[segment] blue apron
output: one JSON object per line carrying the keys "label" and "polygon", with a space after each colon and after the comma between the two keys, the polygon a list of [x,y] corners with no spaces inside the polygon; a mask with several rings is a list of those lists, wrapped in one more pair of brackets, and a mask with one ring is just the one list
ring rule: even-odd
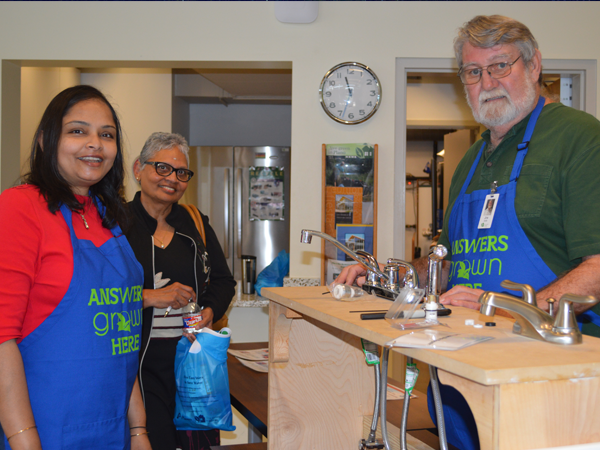
{"label": "blue apron", "polygon": [[557,277],[538,254],[519,223],[515,209],[516,186],[536,123],[546,100],[541,96],[529,120],[522,143],[518,145],[518,150],[508,184],[497,187],[496,193],[499,194],[492,226],[487,229],[478,229],[478,224],[484,205],[486,196],[492,192],[488,189],[480,190],[465,194],[486,146],[484,142],[452,209],[449,221],[449,238],[451,245],[452,260],[448,288],[459,285],[499,292],[507,292],[514,295],[519,293],[504,290],[499,284],[504,280],[528,284],[537,290],[553,281]]}
{"label": "blue apron", "polygon": [[[43,448],[49,450],[129,449],[131,441],[127,416],[130,397],[137,373],[141,328],[143,271],[118,224],[111,231],[114,237],[98,248],[90,241],[77,239],[72,224],[72,211],[63,205],[60,210],[69,228],[73,250],[73,275],[67,292],[56,308],[37,329],[25,338],[19,345],[24,364],[31,405]],[[99,210],[102,216],[105,209],[101,206]]]}

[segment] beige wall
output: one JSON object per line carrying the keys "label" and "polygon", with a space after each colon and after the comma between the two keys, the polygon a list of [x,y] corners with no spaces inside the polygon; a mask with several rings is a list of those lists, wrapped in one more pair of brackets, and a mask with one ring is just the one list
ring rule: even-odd
{"label": "beige wall", "polygon": [[[529,25],[539,42],[544,57],[563,59],[599,59],[600,53],[599,2],[320,2],[318,19],[312,24],[283,24],[274,19],[274,2],[38,2],[33,9],[30,2],[0,2],[0,59],[33,64],[37,61],[49,61],[56,66],[98,67],[99,62],[135,62],[138,67],[148,67],[152,61],[165,61],[170,65],[192,64],[196,61],[240,61],[291,62],[293,70],[292,117],[292,191],[291,235],[298,236],[301,228],[320,228],[320,159],[322,143],[367,142],[380,144],[379,162],[380,192],[378,256],[383,259],[394,255],[389,254],[394,239],[404,239],[403,235],[392,237],[393,219],[389,205],[393,205],[395,97],[404,93],[395,93],[395,60],[399,57],[452,58],[451,43],[457,27],[474,15],[498,13],[514,17]],[[317,94],[320,81],[326,71],[337,63],[350,60],[364,62],[375,70],[383,86],[382,106],[375,116],[364,124],[348,127],[336,123],[326,117],[319,104]],[[315,277],[319,275],[318,254],[321,245],[317,238],[310,248],[291,238],[291,275],[295,277]],[[156,111],[140,112],[136,120],[151,119]],[[142,96],[153,96],[157,93],[145,88]],[[0,148],[1,152],[16,151],[10,148]],[[15,132],[3,126],[2,133]],[[2,143],[11,141],[0,135]]]}
{"label": "beige wall", "polygon": [[47,67],[40,68],[24,67],[21,70],[21,118],[20,141],[20,160],[21,174],[29,170],[25,166],[30,155],[32,140],[45,109],[54,96],[66,88],[80,83],[80,72],[77,68]]}

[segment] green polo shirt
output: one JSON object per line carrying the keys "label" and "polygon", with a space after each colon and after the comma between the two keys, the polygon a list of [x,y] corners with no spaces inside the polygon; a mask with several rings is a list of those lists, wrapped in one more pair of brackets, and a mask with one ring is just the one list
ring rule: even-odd
{"label": "green polo shirt", "polygon": [[[567,107],[559,103],[552,103],[544,106],[536,125],[517,185],[515,204],[516,213],[520,224],[536,251],[554,273],[558,276],[579,264],[584,256],[600,254],[600,122],[594,117],[584,112]],[[517,146],[523,139],[529,115],[510,130],[496,149],[489,155],[485,149],[467,191],[489,189],[494,180],[500,185],[508,184],[517,151]],[[486,130],[479,141],[472,146],[458,165],[452,179],[442,233],[438,242],[451,250],[448,238],[448,226],[451,210],[484,141],[490,147],[490,131]],[[600,314],[600,304],[593,309]],[[599,328],[595,334],[600,336]]]}

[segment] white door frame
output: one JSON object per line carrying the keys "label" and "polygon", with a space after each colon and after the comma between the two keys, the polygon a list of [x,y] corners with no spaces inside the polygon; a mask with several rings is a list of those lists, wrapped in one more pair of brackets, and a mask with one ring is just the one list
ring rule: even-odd
{"label": "white door frame", "polygon": [[[430,73],[456,73],[458,69],[454,58],[396,58],[396,74],[395,125],[394,192],[393,225],[393,256],[402,257],[405,253],[405,195],[407,104],[407,76],[409,72]],[[558,74],[562,76],[573,76],[573,106],[579,108],[596,117],[597,89],[597,60],[575,60],[543,59],[543,71],[547,73]]]}

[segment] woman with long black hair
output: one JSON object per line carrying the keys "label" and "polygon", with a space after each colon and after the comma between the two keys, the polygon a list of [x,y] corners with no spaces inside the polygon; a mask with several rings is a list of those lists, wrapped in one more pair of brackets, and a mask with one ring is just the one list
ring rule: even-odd
{"label": "woman with long black hair", "polygon": [[0,236],[4,237],[0,251],[0,421],[7,437],[6,444],[11,449],[150,449],[144,410],[137,378],[138,352],[140,344],[143,272],[118,224],[125,220],[125,203],[122,195],[124,174],[120,124],[114,109],[101,92],[90,86],[76,86],[62,91],[52,100],[44,113],[35,135],[30,158],[30,173],[24,177],[24,184],[4,191],[0,197]]}

